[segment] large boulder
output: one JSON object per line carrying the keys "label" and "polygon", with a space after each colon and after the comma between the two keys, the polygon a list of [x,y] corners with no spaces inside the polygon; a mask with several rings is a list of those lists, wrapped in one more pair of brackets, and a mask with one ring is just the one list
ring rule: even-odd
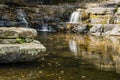
{"label": "large boulder", "polygon": [[31,61],[36,59],[40,57],[41,53],[42,52],[46,51],[46,48],[38,41],[33,39],[37,36],[37,34],[36,30],[29,28],[22,28],[18,27],[20,28],[12,27],[9,28],[5,27],[1,27],[0,30],[0,63],[18,62],[25,61]]}
{"label": "large boulder", "polygon": [[46,49],[42,44],[38,43],[37,44],[33,42],[32,43],[28,43],[18,44],[0,44],[0,63],[4,63],[15,62],[30,61],[34,60],[38,58],[40,58],[41,54],[41,52],[47,51],[46,50]]}
{"label": "large boulder", "polygon": [[6,27],[1,27],[0,30],[0,38],[6,38],[4,39],[9,38],[35,38],[37,35],[37,31],[33,29],[29,28],[31,29],[25,28],[18,27],[20,28],[14,27],[8,27],[10,28]]}

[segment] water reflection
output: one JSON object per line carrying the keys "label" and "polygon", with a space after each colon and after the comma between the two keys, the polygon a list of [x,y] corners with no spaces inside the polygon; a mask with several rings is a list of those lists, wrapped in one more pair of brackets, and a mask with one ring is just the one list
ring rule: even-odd
{"label": "water reflection", "polygon": [[[96,66],[100,69],[108,71],[109,70],[116,70],[117,73],[120,73],[120,46],[119,48],[120,42],[120,37],[112,37],[114,36],[110,37],[112,36],[101,37],[89,36],[83,35],[85,36],[81,35],[72,35],[70,36],[69,35],[70,40],[69,41],[69,45],[71,52],[75,53],[75,55],[83,60],[88,63],[92,64]],[[73,39],[71,39],[71,36],[73,37]]]}
{"label": "water reflection", "polygon": [[7,65],[9,64],[4,65],[0,64],[0,80],[119,80],[120,78],[119,74],[120,72],[120,46],[119,48],[120,40],[119,42],[120,38],[118,37],[107,37],[109,36],[103,37],[97,37],[84,35],[70,34],[49,33],[43,32],[45,33],[40,33],[38,37],[36,38],[43,44],[44,44],[47,49],[47,53],[42,53],[46,55],[41,57],[38,62],[28,62],[13,64]]}
{"label": "water reflection", "polygon": [[77,56],[77,44],[75,40],[69,40],[69,45],[70,51],[74,53],[75,56]]}
{"label": "water reflection", "polygon": [[83,61],[82,63],[87,64],[91,64],[97,67],[98,69],[106,71],[117,71],[115,72],[120,73],[120,46],[119,48],[120,42],[120,37],[107,36],[103,37],[98,37],[87,35],[70,34],[58,34],[54,33],[56,34],[47,34],[47,38],[46,38],[47,40],[42,41],[42,38],[40,41],[46,44],[45,46],[47,47],[47,52],[48,50],[47,54],[49,55],[54,54],[56,57],[56,55],[60,57],[72,57],[77,58]]}
{"label": "water reflection", "polygon": [[39,40],[43,42],[43,44],[46,43],[47,51],[48,51],[47,53],[51,55],[51,53],[55,53],[53,54],[56,55],[60,57],[72,57],[77,58],[83,61],[82,63],[87,64],[91,64],[95,66],[99,69],[106,71],[117,71],[115,72],[120,73],[120,46],[119,48],[120,42],[120,37],[107,36],[103,37],[98,37],[87,35],[70,34],[58,34],[54,33],[56,34],[48,34],[48,38],[46,42],[45,41]]}

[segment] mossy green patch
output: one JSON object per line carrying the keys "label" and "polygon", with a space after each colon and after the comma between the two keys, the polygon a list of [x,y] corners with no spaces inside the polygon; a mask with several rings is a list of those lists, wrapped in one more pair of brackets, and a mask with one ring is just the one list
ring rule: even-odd
{"label": "mossy green patch", "polygon": [[21,38],[17,38],[16,41],[17,43],[21,44],[26,42],[26,40]]}
{"label": "mossy green patch", "polygon": [[89,24],[88,23],[88,27],[89,29],[93,27],[93,25]]}

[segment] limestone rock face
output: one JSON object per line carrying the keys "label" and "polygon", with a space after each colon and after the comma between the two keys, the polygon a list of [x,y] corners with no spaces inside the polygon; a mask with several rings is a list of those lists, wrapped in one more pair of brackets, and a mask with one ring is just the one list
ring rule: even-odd
{"label": "limestone rock face", "polygon": [[102,26],[101,24],[95,24],[97,25],[93,25],[93,26],[90,30],[91,33],[96,33],[101,32],[101,27],[102,29],[101,25]]}
{"label": "limestone rock face", "polygon": [[108,0],[107,3],[111,4],[115,4],[119,5],[120,1],[120,0]]}
{"label": "limestone rock face", "polygon": [[99,3],[86,3],[86,8],[90,8],[99,7]]}
{"label": "limestone rock face", "polygon": [[45,52],[46,50],[46,48],[38,41],[33,39],[37,36],[37,34],[36,30],[29,28],[21,28],[11,27],[9,28],[5,27],[1,27],[0,30],[0,63],[6,63],[15,62],[30,61],[34,60],[38,58],[40,58],[41,54],[41,52]]}
{"label": "limestone rock face", "polygon": [[92,14],[100,14],[98,15],[103,14],[112,14],[115,8],[88,8],[87,11]]}
{"label": "limestone rock face", "polygon": [[113,28],[111,31],[104,32],[106,33],[103,33],[111,36],[120,36],[120,28],[118,27]]}
{"label": "limestone rock face", "polygon": [[117,15],[116,20],[117,24],[120,24],[120,8],[118,8],[116,14]]}
{"label": "limestone rock face", "polygon": [[46,51],[46,49],[42,44],[30,43],[25,43],[21,44],[0,44],[0,63],[16,62],[29,61],[36,60],[34,59],[40,58],[41,54],[40,56],[40,52],[42,52]]}
{"label": "limestone rock face", "polygon": [[90,13],[90,23],[93,24],[104,24],[115,23],[116,22],[117,24],[117,21],[115,21],[116,19],[117,14],[116,16],[115,13],[117,10],[118,9],[112,8],[89,8],[88,7],[87,12]]}
{"label": "limestone rock face", "polygon": [[22,28],[11,27],[9,28],[5,27],[1,27],[0,30],[0,38],[34,38],[38,35],[37,34],[36,30],[32,29]]}
{"label": "limestone rock face", "polygon": [[90,29],[90,33],[93,35],[97,35],[98,36],[103,35],[116,36],[120,36],[120,25],[118,24],[94,24],[92,28]]}
{"label": "limestone rock face", "polygon": [[[68,28],[69,27],[72,28],[77,28],[78,31],[79,30],[80,32],[81,27],[78,28],[77,27],[80,26],[82,26],[82,24],[90,24],[94,26],[90,29],[90,32],[94,33],[98,32],[96,33],[101,33],[102,31],[106,32],[107,28],[108,30],[107,26],[111,26],[109,27],[112,28],[112,26],[119,25],[120,23],[120,8],[118,7],[99,7],[97,8],[92,8],[84,9],[84,13],[85,14],[79,14],[79,16],[81,16],[79,21],[76,23],[72,23],[70,22],[66,24]],[[103,24],[105,28],[104,29],[106,30],[102,30],[102,26],[103,28],[102,24]],[[81,10],[81,9],[76,10],[79,11],[81,13],[83,13]],[[76,19],[77,14],[78,15],[77,13],[73,19]],[[116,34],[118,32],[117,30]],[[74,15],[74,12],[73,13]]]}
{"label": "limestone rock face", "polygon": [[0,43],[3,44],[14,44],[23,43],[27,42],[25,43],[29,43],[35,40],[32,40],[34,39],[28,38],[25,39],[19,38],[15,39],[0,39]]}

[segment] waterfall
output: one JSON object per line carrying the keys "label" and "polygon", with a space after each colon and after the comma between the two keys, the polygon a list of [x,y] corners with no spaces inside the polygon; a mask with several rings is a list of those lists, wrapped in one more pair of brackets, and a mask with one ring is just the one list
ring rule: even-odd
{"label": "waterfall", "polygon": [[43,28],[39,31],[49,31],[49,28],[47,24],[43,24],[42,27]]}
{"label": "waterfall", "polygon": [[82,16],[81,13],[81,9],[78,9],[78,10],[72,13],[70,18],[70,22],[73,23],[82,22],[81,17]]}
{"label": "waterfall", "polygon": [[18,9],[20,10],[17,10],[17,20],[19,20],[19,24],[25,27],[29,27],[28,24],[29,24],[26,19],[26,15],[24,11],[22,9]]}
{"label": "waterfall", "polygon": [[52,27],[47,24],[44,24],[43,22],[41,29],[37,31],[41,31],[50,32],[55,32],[55,31]]}

